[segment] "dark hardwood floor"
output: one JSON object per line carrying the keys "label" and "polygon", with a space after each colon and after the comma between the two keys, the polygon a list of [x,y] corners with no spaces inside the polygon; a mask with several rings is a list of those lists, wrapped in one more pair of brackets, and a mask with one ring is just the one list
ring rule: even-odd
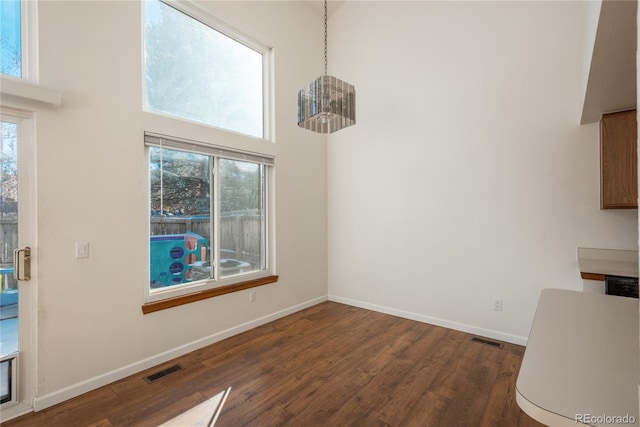
{"label": "dark hardwood floor", "polygon": [[[540,426],[519,409],[515,401],[515,383],[525,347],[505,343],[502,349],[472,341],[468,334],[332,302],[326,302],[214,344],[157,367],[122,380],[53,407],[6,422],[5,427],[42,426],[92,426],[96,427],[139,426],[156,426],[182,413],[231,386],[231,391],[216,426],[491,426]],[[149,384],[142,377],[180,362],[184,368]]]}

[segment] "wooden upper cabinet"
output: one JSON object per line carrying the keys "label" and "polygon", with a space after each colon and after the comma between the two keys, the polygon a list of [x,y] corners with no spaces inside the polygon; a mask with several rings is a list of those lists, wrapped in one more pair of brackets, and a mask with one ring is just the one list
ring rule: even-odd
{"label": "wooden upper cabinet", "polygon": [[638,207],[637,143],[637,127],[636,110],[603,114],[600,124],[601,183],[601,209],[626,209]]}

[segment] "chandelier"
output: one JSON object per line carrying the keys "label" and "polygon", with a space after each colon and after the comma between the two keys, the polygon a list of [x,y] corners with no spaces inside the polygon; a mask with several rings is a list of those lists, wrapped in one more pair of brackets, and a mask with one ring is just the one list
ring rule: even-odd
{"label": "chandelier", "polygon": [[327,74],[327,0],[324,0],[324,74],[311,82],[298,92],[298,126],[319,133],[331,133],[355,124],[355,86]]}

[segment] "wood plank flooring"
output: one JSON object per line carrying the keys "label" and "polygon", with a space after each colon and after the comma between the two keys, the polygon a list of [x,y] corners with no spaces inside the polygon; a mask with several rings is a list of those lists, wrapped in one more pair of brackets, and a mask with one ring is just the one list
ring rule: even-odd
{"label": "wood plank flooring", "polygon": [[[515,382],[525,348],[506,343],[502,349],[471,341],[471,335],[460,332],[332,302],[326,302],[214,344],[157,367],[122,380],[53,407],[6,422],[5,427],[45,426],[82,427],[157,426],[185,412],[231,386],[231,390],[216,427],[259,426],[501,426],[541,426],[520,410],[515,401]],[[175,364],[180,363],[185,369],[168,375],[151,384],[144,381],[145,376]]]}

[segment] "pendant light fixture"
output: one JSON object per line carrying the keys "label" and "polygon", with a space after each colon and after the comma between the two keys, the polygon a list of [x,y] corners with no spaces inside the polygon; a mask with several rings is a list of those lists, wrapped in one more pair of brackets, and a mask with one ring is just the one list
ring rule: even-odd
{"label": "pendant light fixture", "polygon": [[331,133],[355,124],[355,90],[354,86],[327,74],[327,0],[324,0],[324,75],[317,78],[298,92],[298,126],[319,133]]}

